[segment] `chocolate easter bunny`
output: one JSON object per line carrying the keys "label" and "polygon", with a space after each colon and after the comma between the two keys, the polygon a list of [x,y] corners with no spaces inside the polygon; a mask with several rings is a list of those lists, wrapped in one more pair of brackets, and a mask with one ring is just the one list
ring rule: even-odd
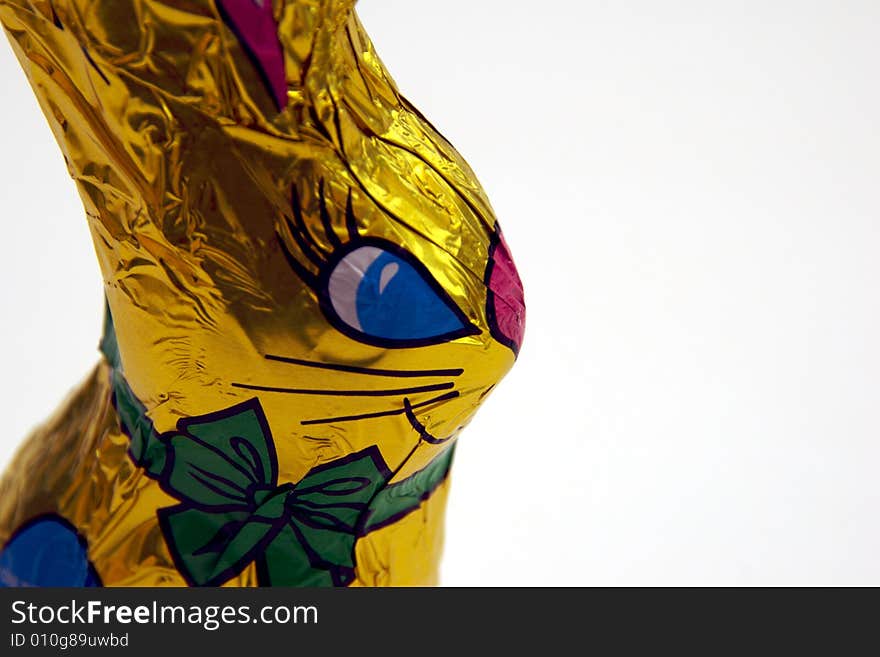
{"label": "chocolate easter bunny", "polygon": [[435,584],[442,545],[444,514],[454,443],[482,401],[513,364],[523,336],[525,314],[521,282],[485,194],[459,154],[397,90],[347,0],[0,0],[0,19],[46,115],[83,201],[102,272],[107,303],[101,362],[58,412],[23,444],[0,485],[0,585],[291,585],[318,586]]}

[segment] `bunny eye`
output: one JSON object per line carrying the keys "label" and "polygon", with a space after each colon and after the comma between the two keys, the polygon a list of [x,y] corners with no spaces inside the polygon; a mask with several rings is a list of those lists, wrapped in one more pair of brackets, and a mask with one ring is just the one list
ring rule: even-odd
{"label": "bunny eye", "polygon": [[334,323],[350,337],[366,343],[389,347],[406,347],[440,343],[477,332],[467,319],[426,268],[410,254],[382,241],[377,240],[373,243],[357,246],[340,257],[329,271],[324,292],[324,311]]}

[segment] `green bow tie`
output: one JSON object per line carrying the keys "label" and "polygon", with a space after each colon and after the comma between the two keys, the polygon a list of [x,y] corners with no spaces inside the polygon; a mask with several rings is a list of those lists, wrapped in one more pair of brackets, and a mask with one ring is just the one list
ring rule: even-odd
{"label": "green bow tie", "polygon": [[423,470],[394,484],[388,484],[391,474],[376,446],[311,469],[298,483],[278,483],[277,458],[269,426],[257,398],[216,413],[179,420],[177,430],[159,434],[122,375],[111,324],[101,346],[112,367],[113,400],[123,429],[130,438],[129,452],[133,461],[181,503],[158,511],[161,529],[178,570],[190,585],[220,585],[255,561],[260,585],[318,586],[347,586],[355,577],[354,545],[359,537],[394,522],[413,511],[446,479],[454,451],[449,447]]}
{"label": "green bow tie", "polygon": [[354,579],[354,546],[359,531],[358,522],[366,515],[370,502],[391,475],[375,447],[312,469],[298,484],[277,484],[277,460],[262,410],[254,399],[220,413],[180,422],[177,433],[163,435],[167,453],[158,478],[163,489],[181,501],[179,505],[159,511],[160,524],[179,570],[192,585],[218,585],[242,571],[249,563],[257,561],[264,584],[312,586],[346,585]]}

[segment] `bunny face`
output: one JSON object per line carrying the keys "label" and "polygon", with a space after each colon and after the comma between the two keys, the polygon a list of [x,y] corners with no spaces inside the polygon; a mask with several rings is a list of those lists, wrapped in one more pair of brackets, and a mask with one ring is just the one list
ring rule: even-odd
{"label": "bunny face", "polygon": [[[496,265],[505,246],[479,224],[457,235],[424,218],[415,226],[396,222],[359,188],[333,186],[326,177],[309,189],[292,181],[284,212],[273,217],[269,209],[259,232],[251,227],[246,237],[219,216],[203,226],[200,267],[192,275],[211,282],[169,285],[171,276],[158,261],[125,267],[108,291],[126,378],[159,427],[172,427],[179,417],[197,416],[254,396],[259,398],[273,430],[283,471],[294,481],[312,464],[378,443],[388,463],[406,463],[400,476],[422,469],[465,426],[477,407],[514,361],[516,342],[501,332],[494,306],[506,303],[502,287],[499,303],[487,282],[504,269]],[[235,216],[252,216],[256,203],[236,198],[216,202]],[[226,242],[231,247],[216,251],[209,245]],[[132,254],[124,259],[131,263],[145,256]],[[420,450],[406,460],[421,438]]]}
{"label": "bunny face", "polygon": [[[185,9],[161,2],[56,0],[41,15],[10,2],[0,10],[83,197],[101,267],[118,350],[116,401],[127,394],[156,431],[156,444],[165,449],[177,439],[171,433],[197,418],[227,419],[226,408],[253,408],[270,439],[265,464],[277,460],[271,486],[301,481],[319,468],[371,450],[387,482],[404,481],[439,459],[514,361],[523,337],[523,288],[483,190],[459,154],[397,91],[353,12],[353,1],[192,0]],[[147,448],[132,457],[178,499],[187,499],[165,456],[150,461]],[[228,570],[187,580],[219,583]],[[22,35],[43,33],[43,47]],[[336,572],[334,583],[349,581]]]}

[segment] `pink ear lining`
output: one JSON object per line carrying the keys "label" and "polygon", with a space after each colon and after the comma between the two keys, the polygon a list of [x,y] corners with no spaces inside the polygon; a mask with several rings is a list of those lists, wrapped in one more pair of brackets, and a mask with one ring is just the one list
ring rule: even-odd
{"label": "pink ear lining", "polygon": [[282,48],[277,33],[278,27],[273,16],[271,0],[217,0],[217,4],[226,23],[235,33],[261,75],[279,110],[285,109],[287,103],[287,88]]}

